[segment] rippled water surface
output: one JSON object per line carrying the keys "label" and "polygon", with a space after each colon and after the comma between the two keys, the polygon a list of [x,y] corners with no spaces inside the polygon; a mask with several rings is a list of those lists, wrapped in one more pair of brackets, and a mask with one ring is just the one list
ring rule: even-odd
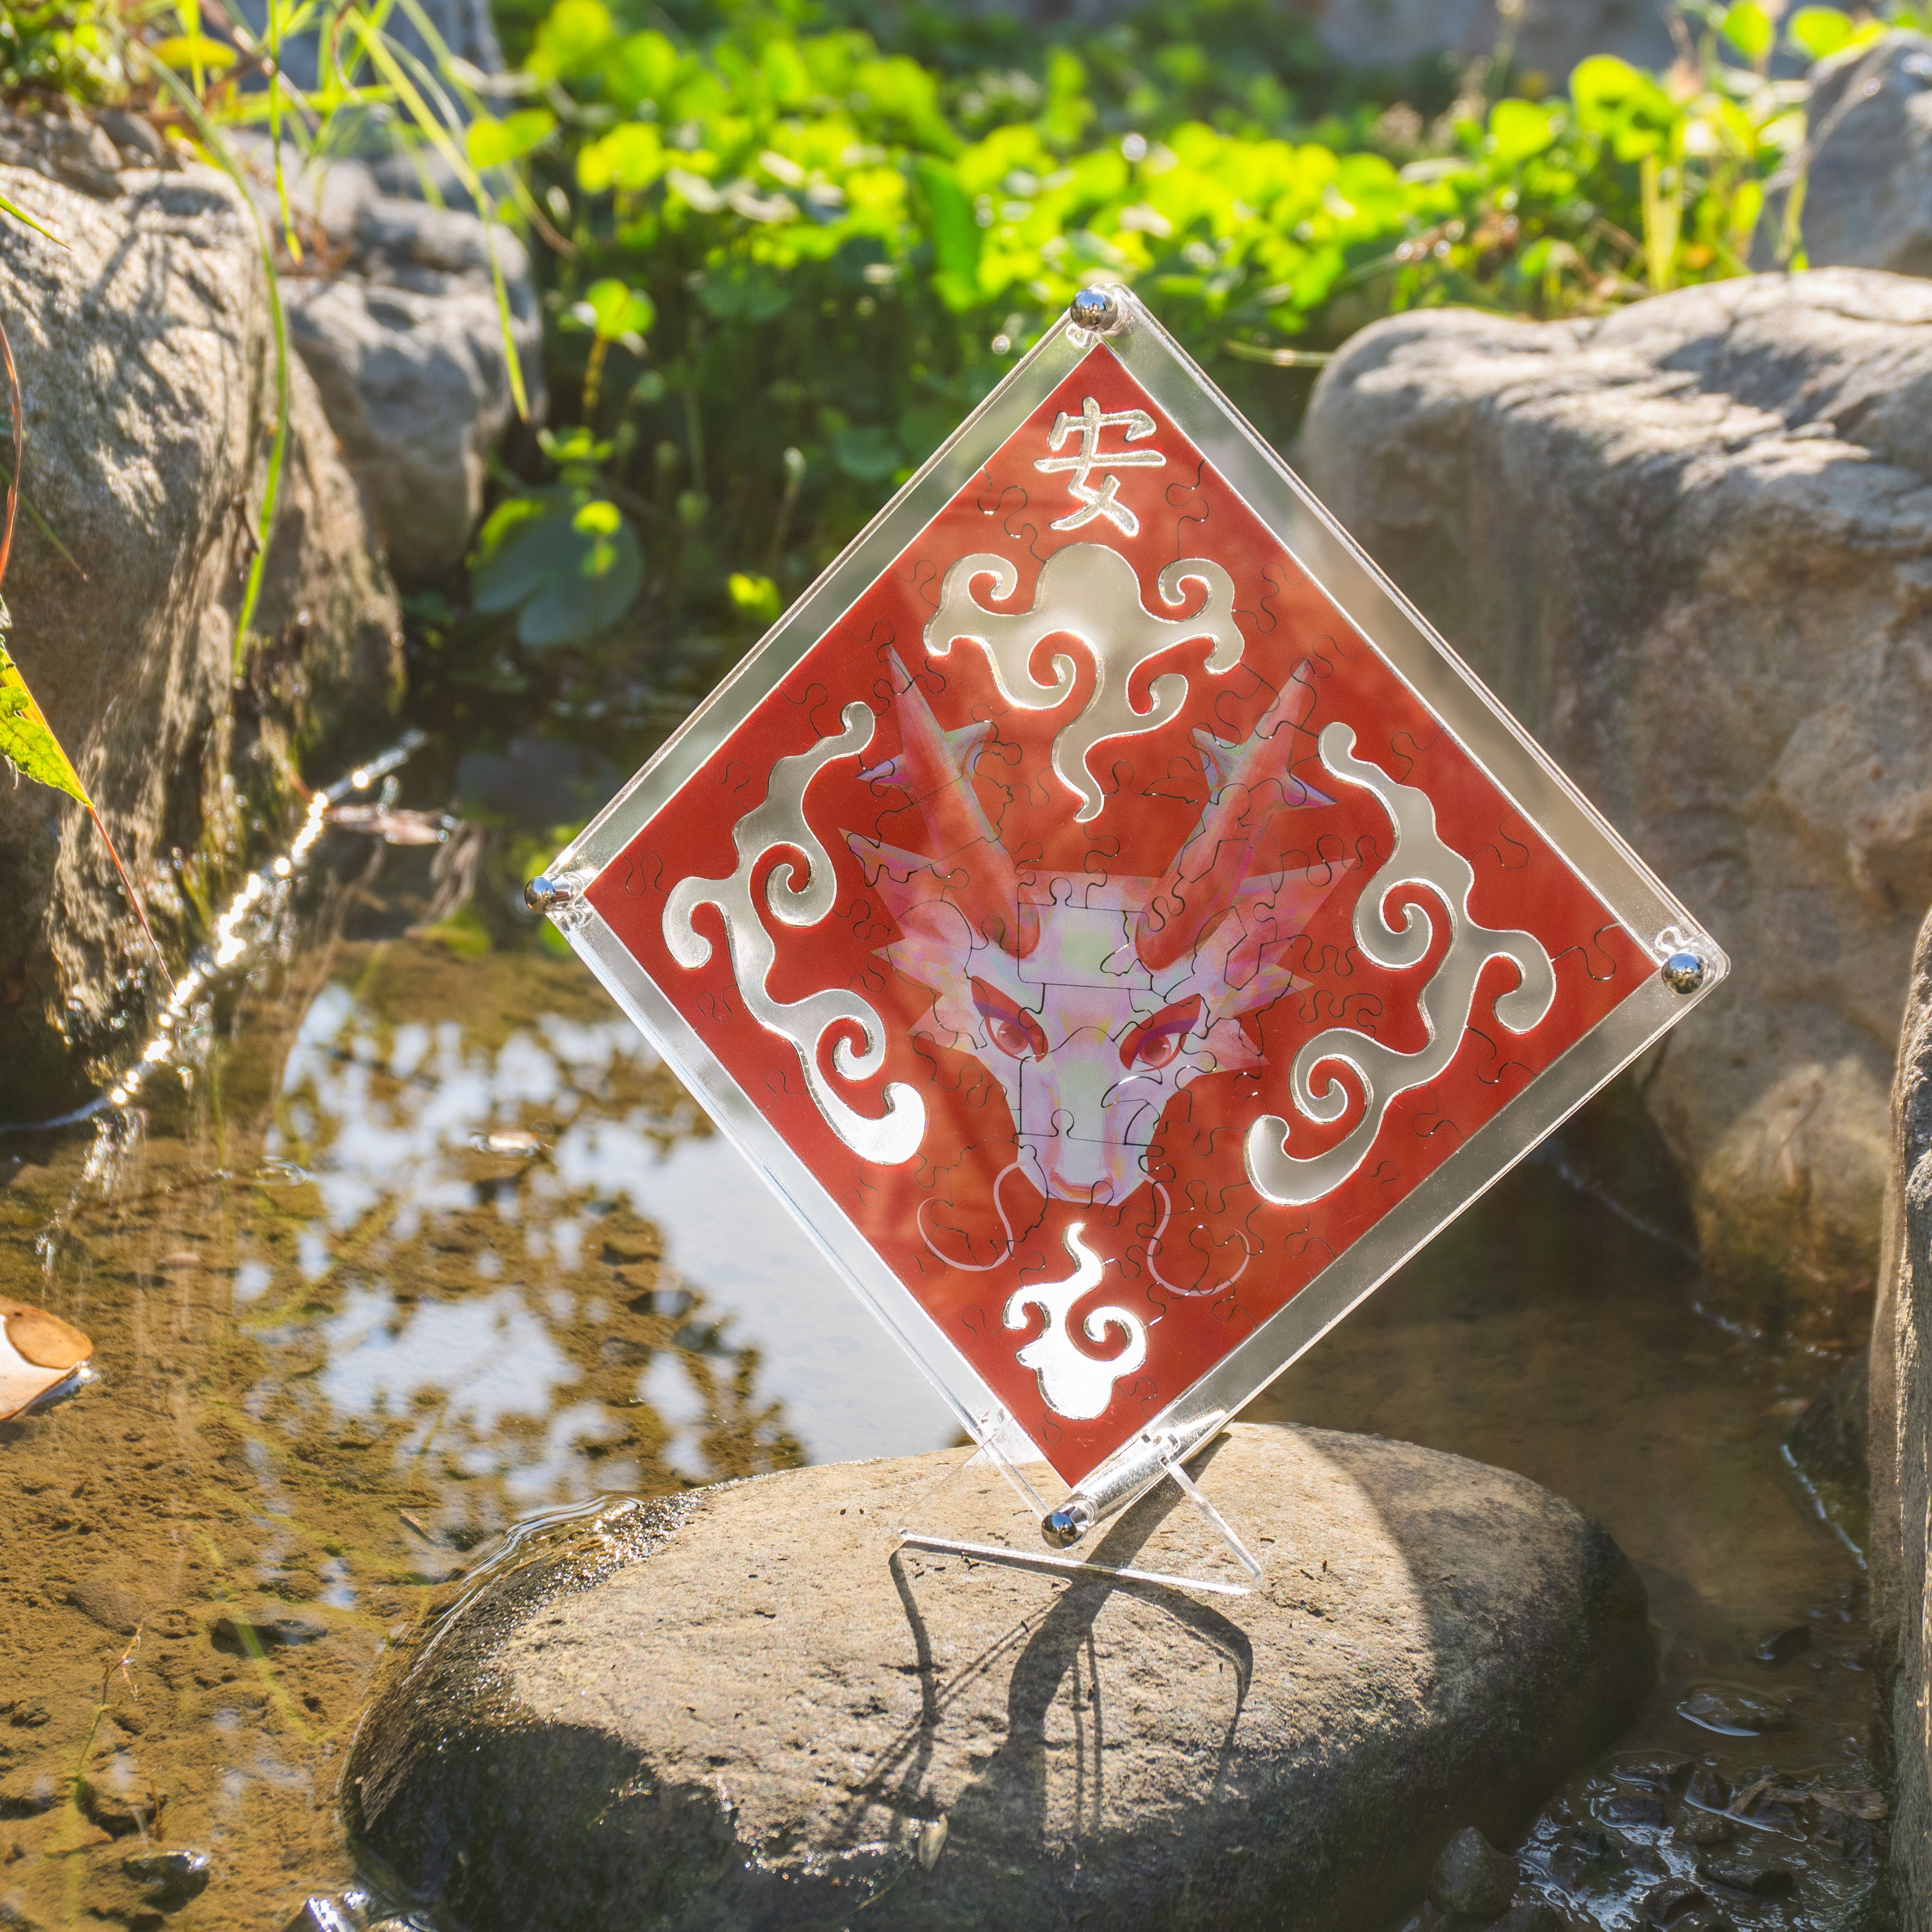
{"label": "rippled water surface", "polygon": [[[956,1439],[953,1422],[576,963],[446,926],[422,937],[367,877],[322,905],[213,1018],[216,1036],[190,1084],[151,1081],[141,1112],[0,1140],[0,1294],[44,1306],[95,1338],[99,1378],[71,1402],[0,1429],[7,1514],[0,1552],[0,1924],[279,1929],[304,1898],[353,1879],[333,1801],[344,1751],[386,1647],[512,1522],[598,1491],[651,1491],[793,1463],[928,1449]],[[1674,1906],[1672,1924],[1804,1928],[1879,1924],[1861,1568],[1785,1466],[1780,1437],[1838,1364],[1820,1355],[1783,1357],[1700,1316],[1691,1263],[1545,1162],[1515,1177],[1276,1386],[1258,1412],[1408,1438],[1521,1469],[1606,1522],[1646,1576],[1663,1646],[1663,1682],[1630,1736],[1561,1795],[1529,1832],[1526,1864],[1581,1925],[1643,1923],[1639,1902],[1675,1875],[1708,1898]],[[208,1880],[161,1878],[140,1858],[167,1848],[206,1854]]]}

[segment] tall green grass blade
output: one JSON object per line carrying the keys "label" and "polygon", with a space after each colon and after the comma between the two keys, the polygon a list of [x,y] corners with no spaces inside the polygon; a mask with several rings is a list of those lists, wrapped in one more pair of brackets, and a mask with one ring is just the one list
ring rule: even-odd
{"label": "tall green grass blade", "polygon": [[152,73],[172,94],[195,128],[200,144],[212,160],[234,182],[254,220],[270,302],[276,352],[278,397],[276,424],[257,526],[257,540],[236,620],[234,668],[238,676],[244,668],[254,616],[261,593],[286,455],[290,413],[290,352],[287,327],[271,236],[248,191],[246,179],[232,148],[209,118],[201,103],[165,65],[149,55],[146,58]]}
{"label": "tall green grass blade", "polygon": [[69,245],[58,233],[8,196],[0,194],[0,210],[38,232],[58,247],[66,249]]}
{"label": "tall green grass blade", "polygon": [[267,0],[267,25],[271,70],[268,78],[268,126],[278,202],[285,240],[292,260],[298,264],[302,258],[302,245],[292,223],[286,188],[280,136],[281,70],[281,0]]}
{"label": "tall green grass blade", "polygon": [[[374,66],[382,73],[418,128],[434,146],[472,197],[487,226],[496,223],[495,203],[465,153],[433,113],[385,39],[368,27],[359,14],[351,14],[347,19]],[[492,243],[488,248],[513,400],[520,419],[529,420],[530,405],[514,336],[514,327],[505,280],[495,247]]]}
{"label": "tall green grass blade", "polygon": [[[55,551],[83,581],[87,580],[87,574],[68,550],[50,523],[22,491],[20,497],[20,505]],[[14,483],[14,472],[5,463],[0,463],[0,484],[10,489]]]}

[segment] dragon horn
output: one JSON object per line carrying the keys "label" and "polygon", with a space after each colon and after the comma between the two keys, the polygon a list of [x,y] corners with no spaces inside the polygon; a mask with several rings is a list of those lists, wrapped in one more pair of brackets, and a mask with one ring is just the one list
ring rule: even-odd
{"label": "dragon horn", "polygon": [[[944,880],[944,896],[964,916],[975,934],[1023,958],[1038,940],[1038,913],[1022,902],[1016,869],[973,787],[972,772],[994,729],[989,720],[948,730],[940,724],[917,681],[908,675],[896,652],[888,652],[899,692],[888,714],[898,730],[899,748],[894,754],[859,773],[862,782],[904,792],[925,822],[932,870]],[[855,847],[880,850],[876,842],[854,840]]]}
{"label": "dragon horn", "polygon": [[1258,872],[1272,876],[1280,871],[1279,844],[1269,836],[1272,820],[1282,809],[1328,804],[1332,800],[1291,775],[1298,729],[1312,709],[1316,694],[1297,669],[1245,742],[1231,745],[1198,729],[1195,734],[1211,791],[1197,829],[1180,848],[1146,902],[1137,921],[1134,947],[1142,964],[1156,972],[1172,965],[1195,949]]}

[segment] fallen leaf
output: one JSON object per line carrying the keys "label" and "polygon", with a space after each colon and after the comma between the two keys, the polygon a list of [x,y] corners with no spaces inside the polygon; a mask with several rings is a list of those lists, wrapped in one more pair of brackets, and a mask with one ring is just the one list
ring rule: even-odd
{"label": "fallen leaf", "polygon": [[0,755],[8,758],[21,774],[39,783],[67,793],[92,810],[92,800],[59,742],[46,722],[3,641],[0,641]]}
{"label": "fallen leaf", "polygon": [[40,1309],[0,1298],[0,1421],[12,1418],[62,1382],[92,1356],[94,1344],[82,1331]]}

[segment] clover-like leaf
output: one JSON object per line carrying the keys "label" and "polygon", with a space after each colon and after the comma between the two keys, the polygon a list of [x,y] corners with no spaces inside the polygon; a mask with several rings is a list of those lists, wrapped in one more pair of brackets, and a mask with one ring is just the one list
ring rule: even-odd
{"label": "clover-like leaf", "polygon": [[1755,64],[1767,58],[1774,46],[1777,28],[1768,11],[1754,0],[1739,0],[1727,8],[1721,20],[1721,32],[1746,60]]}
{"label": "clover-like leaf", "polygon": [[892,430],[878,424],[850,427],[838,431],[832,439],[833,454],[838,467],[847,475],[861,482],[877,482],[892,476],[904,462],[904,454]]}
{"label": "clover-like leaf", "polygon": [[610,342],[646,334],[655,320],[655,307],[648,296],[614,278],[604,278],[592,284],[572,310],[574,318],[592,329],[600,340]]}
{"label": "clover-like leaf", "polygon": [[1858,29],[1848,14],[1838,8],[1820,5],[1801,8],[1792,14],[1785,27],[1790,42],[1815,62],[1839,51],[1852,40]]}
{"label": "clover-like leaf", "polygon": [[490,614],[517,610],[517,636],[524,646],[536,650],[586,641],[620,619],[642,589],[644,560],[635,536],[615,506],[580,488],[562,487],[506,502],[492,514],[481,536],[472,578],[476,608]]}

